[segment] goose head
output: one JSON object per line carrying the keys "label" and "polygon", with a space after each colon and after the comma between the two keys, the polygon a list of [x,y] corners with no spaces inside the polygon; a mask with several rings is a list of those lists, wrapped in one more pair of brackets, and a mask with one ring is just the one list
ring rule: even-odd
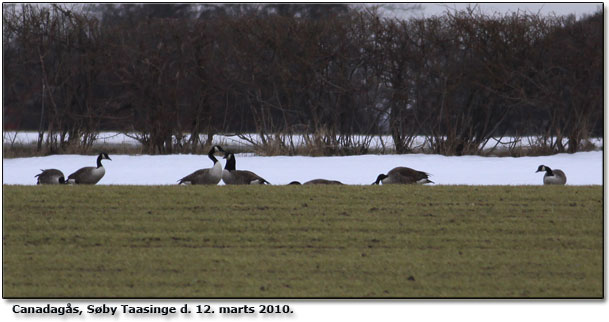
{"label": "goose head", "polygon": [[538,172],[547,171],[548,169],[549,168],[544,165],[540,165],[537,170],[536,173]]}
{"label": "goose head", "polygon": [[387,175],[383,174],[379,174],[375,182],[372,183],[372,185],[377,185],[384,179],[388,177]]}
{"label": "goose head", "polygon": [[225,159],[227,160],[225,166],[225,170],[231,171],[236,169],[236,163],[235,158],[233,153],[227,152],[229,153],[225,153],[224,158]]}
{"label": "goose head", "polygon": [[225,156],[226,153],[221,146],[217,145],[213,145],[209,152],[209,154],[217,155],[220,154],[220,155]]}
{"label": "goose head", "polygon": [[210,150],[208,153],[208,157],[216,164],[218,161],[215,157],[216,155],[221,156],[225,156],[226,154],[226,153],[222,148],[222,147],[218,145],[214,145]]}
{"label": "goose head", "polygon": [[97,166],[98,168],[102,167],[101,160],[108,160],[112,161],[112,160],[108,155],[107,153],[103,152],[102,152],[98,155],[97,162]]}

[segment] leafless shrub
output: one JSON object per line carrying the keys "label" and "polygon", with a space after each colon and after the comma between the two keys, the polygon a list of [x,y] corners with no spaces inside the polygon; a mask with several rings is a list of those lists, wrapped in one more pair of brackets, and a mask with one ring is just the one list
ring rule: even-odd
{"label": "leafless shrub", "polygon": [[[130,134],[142,144],[143,153],[204,153],[218,133],[255,133],[257,139],[249,142],[259,154],[285,154],[339,155],[369,153],[371,139],[381,135],[391,135],[393,149],[381,144],[383,153],[489,154],[489,143],[507,136],[537,136],[536,149],[549,153],[574,152],[589,148],[588,138],[602,136],[603,80],[603,13],[583,18],[542,16],[523,13],[486,15],[473,8],[428,18],[384,18],[374,6],[355,11],[345,4],[293,4],[123,4],[97,5],[81,11],[64,4],[45,5],[8,5],[3,12],[4,70],[4,122],[36,130],[42,119],[42,132],[46,133],[45,152],[89,152],[99,130],[112,130]],[[515,145],[507,148],[510,154],[525,153]],[[415,138],[425,136],[425,145],[417,145]],[[294,141],[302,136],[303,145]]]}

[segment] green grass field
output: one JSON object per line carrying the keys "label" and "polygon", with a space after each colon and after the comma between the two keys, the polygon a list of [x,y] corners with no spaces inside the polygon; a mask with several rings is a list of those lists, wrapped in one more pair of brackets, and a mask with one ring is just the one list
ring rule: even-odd
{"label": "green grass field", "polygon": [[163,297],[519,297],[603,297],[603,186],[511,186],[212,186],[4,186],[3,192],[3,296],[11,298],[30,297]]}

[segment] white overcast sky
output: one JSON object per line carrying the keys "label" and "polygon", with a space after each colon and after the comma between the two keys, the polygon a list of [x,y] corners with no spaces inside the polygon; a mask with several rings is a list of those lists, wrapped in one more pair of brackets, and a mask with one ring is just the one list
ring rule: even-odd
{"label": "white overcast sky", "polygon": [[412,5],[416,3],[394,3],[387,5],[394,8],[393,13],[399,16],[407,16],[411,15],[428,17],[434,15],[440,15],[449,10],[458,10],[465,9],[469,6],[478,6],[482,12],[489,14],[496,12],[503,13],[522,11],[530,13],[535,13],[539,12],[543,15],[551,15],[549,14],[564,15],[574,14],[579,18],[583,14],[590,14],[595,12],[599,9],[602,10],[603,2],[589,3],[579,3],[575,2],[569,3],[536,3],[532,2],[514,3],[461,3],[447,2],[445,3],[436,2],[432,3],[420,3],[422,10],[408,11],[400,10],[400,8],[404,8]]}
{"label": "white overcast sky", "polygon": [[[414,16],[419,17],[423,16],[428,17],[434,15],[441,15],[447,10],[458,10],[465,9],[469,6],[478,6],[484,13],[491,14],[495,12],[504,13],[523,11],[533,13],[539,12],[543,15],[551,14],[562,15],[574,14],[579,18],[583,14],[590,14],[595,12],[603,7],[603,2],[591,2],[585,3],[569,2],[557,3],[558,2],[546,3],[525,2],[519,3],[477,3],[461,2],[457,3],[453,2],[423,2],[419,3],[411,2],[356,2],[356,3],[345,1],[345,3],[353,3],[355,6],[360,5],[379,5],[386,9],[385,14],[389,16],[396,16],[403,18]],[[414,5],[420,5],[422,10],[403,10]],[[141,1],[124,0],[118,3],[141,3]],[[80,7],[80,3],[71,5]],[[256,1],[244,1],[246,2],[257,3]],[[91,3],[102,3],[99,1],[94,1]],[[40,2],[42,6],[48,3]],[[229,2],[243,2],[241,1],[226,1]]]}

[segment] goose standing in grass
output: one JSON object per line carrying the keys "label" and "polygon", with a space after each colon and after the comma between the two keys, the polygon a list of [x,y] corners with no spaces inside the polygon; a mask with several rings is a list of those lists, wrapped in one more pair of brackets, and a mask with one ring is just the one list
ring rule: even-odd
{"label": "goose standing in grass", "polygon": [[37,184],[62,184],[66,183],[65,180],[64,174],[59,170],[55,169],[47,169],[45,170],[41,169],[41,173],[36,175],[37,179]]}
{"label": "goose standing in grass", "polygon": [[97,160],[97,167],[84,167],[69,175],[66,183],[75,184],[95,184],[100,181],[105,174],[105,170],[101,162],[103,160],[111,160],[107,153],[102,152],[98,155]]}
{"label": "goose standing in grass", "polygon": [[535,173],[545,171],[545,175],[544,176],[543,181],[545,185],[565,185],[567,181],[566,175],[565,174],[562,170],[556,169],[552,170],[552,169],[544,165],[540,165]]}
{"label": "goose standing in grass", "polygon": [[224,170],[222,174],[222,179],[224,183],[228,185],[237,184],[270,184],[269,182],[261,177],[250,171],[244,170],[236,170],[236,162],[235,157],[233,153],[227,153],[224,158],[227,160]]}
{"label": "goose standing in grass", "polygon": [[384,184],[421,184],[432,183],[434,182],[428,179],[429,174],[425,172],[419,171],[406,167],[396,167],[388,172],[387,175],[383,174],[379,174],[376,180],[373,184],[378,184],[382,182]]}
{"label": "goose standing in grass", "polygon": [[[344,184],[339,181],[333,180],[319,179],[316,179],[305,182],[303,185],[311,185],[315,184],[330,185],[342,185]],[[298,181],[293,181],[288,184],[292,185],[300,185],[302,184]]]}
{"label": "goose standing in grass", "polygon": [[178,184],[196,184],[213,185],[217,185],[222,178],[222,174],[223,172],[221,163],[216,159],[215,155],[219,153],[224,156],[225,152],[219,145],[214,145],[208,153],[208,157],[213,161],[213,167],[211,168],[202,169],[198,170],[179,180],[178,179]]}

